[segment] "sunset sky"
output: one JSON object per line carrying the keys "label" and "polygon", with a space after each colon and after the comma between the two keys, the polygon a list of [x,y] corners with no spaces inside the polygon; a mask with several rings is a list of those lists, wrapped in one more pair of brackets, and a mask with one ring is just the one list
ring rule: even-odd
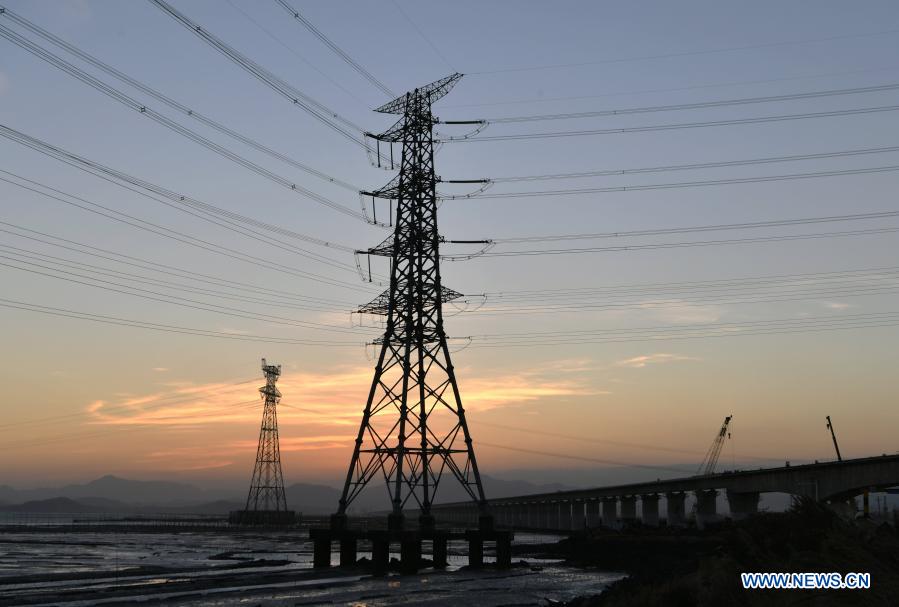
{"label": "sunset sky", "polygon": [[[481,469],[487,475],[547,482],[602,482],[602,468],[637,465],[653,476],[671,475],[671,466],[699,463],[725,415],[735,415],[723,465],[758,466],[834,458],[824,415],[833,416],[844,458],[897,451],[899,248],[899,128],[899,7],[895,2],[611,3],[583,2],[290,2],[316,27],[397,94],[458,71],[467,75],[433,110],[441,119],[467,120],[640,108],[876,87],[878,91],[606,116],[491,124],[477,137],[439,147],[435,167],[443,179],[497,178],[483,196],[441,203],[440,230],[448,240],[496,239],[487,256],[443,262],[443,284],[468,296],[446,310],[446,326]],[[271,232],[241,235],[79,169],[0,136],[0,380],[0,483],[29,488],[107,475],[242,485],[250,476],[261,414],[259,358],[282,365],[281,446],[286,481],[342,482],[372,375],[377,322],[350,313],[382,290],[359,277],[351,250],[377,246],[388,233],[319,203],[200,146],[0,37],[0,125],[187,197],[330,243],[326,246]],[[0,0],[0,5],[153,89],[350,187],[328,182],[234,140],[90,66],[0,14],[1,23],[163,115],[283,178],[358,213],[358,189],[377,189],[395,174],[372,166],[364,151],[247,74],[148,1],[93,0],[49,1]],[[370,111],[390,99],[272,1],[171,0],[186,15],[307,95],[373,133],[390,127],[395,117]],[[659,126],[680,127],[565,137],[489,140],[495,136]],[[701,127],[682,125],[812,113],[832,116]],[[624,186],[638,190],[504,197],[495,194]],[[812,158],[676,170],[670,166],[804,156]],[[536,180],[506,178],[618,170],[631,174]],[[466,257],[478,247],[446,244],[442,252]],[[443,184],[443,194],[466,194],[472,186]],[[437,136],[465,134],[464,128],[440,125]],[[787,178],[799,174],[848,171],[856,174]]]}

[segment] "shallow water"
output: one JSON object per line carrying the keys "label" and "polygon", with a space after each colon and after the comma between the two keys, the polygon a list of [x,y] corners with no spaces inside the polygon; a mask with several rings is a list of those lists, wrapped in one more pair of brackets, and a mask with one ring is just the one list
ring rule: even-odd
{"label": "shallow water", "polygon": [[[450,565],[446,571],[424,570],[420,575],[373,578],[361,572],[321,571],[312,570],[312,546],[305,529],[287,533],[166,532],[162,533],[64,532],[32,528],[31,532],[0,532],[0,605],[29,604],[81,605],[118,604],[140,601],[150,604],[164,601],[168,605],[228,605],[239,604],[294,605],[339,604],[364,606],[397,605],[509,605],[548,604],[547,599],[566,600],[582,595],[597,594],[610,582],[620,578],[620,574],[574,569],[554,560],[524,557],[528,564],[519,564],[510,571],[470,571],[463,568],[467,562],[465,542],[451,542],[448,550]],[[562,536],[523,533],[515,539],[516,546],[557,542]],[[369,547],[361,545],[358,557],[370,557]],[[339,554],[332,552],[332,563],[337,565]],[[492,560],[487,549],[485,561]]]}

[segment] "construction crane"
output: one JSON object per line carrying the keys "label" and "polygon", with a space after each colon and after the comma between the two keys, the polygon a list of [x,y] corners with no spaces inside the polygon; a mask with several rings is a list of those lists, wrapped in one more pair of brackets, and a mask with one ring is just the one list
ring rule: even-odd
{"label": "construction crane", "polygon": [[709,475],[714,474],[717,463],[724,444],[725,438],[729,438],[728,427],[733,416],[730,415],[725,418],[723,423],[698,469],[697,475]]}
{"label": "construction crane", "polygon": [[842,461],[841,455],[840,451],[832,424],[830,416],[826,416],[827,423],[827,427],[831,434],[838,461]]}

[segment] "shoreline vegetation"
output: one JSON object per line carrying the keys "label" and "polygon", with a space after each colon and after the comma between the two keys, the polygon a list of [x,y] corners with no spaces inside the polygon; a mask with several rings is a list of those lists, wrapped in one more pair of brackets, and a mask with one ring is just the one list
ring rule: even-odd
{"label": "shoreline vegetation", "polygon": [[[700,531],[696,529],[634,528],[625,532],[589,531],[562,541],[547,553],[563,555],[571,565],[626,572],[628,577],[615,583],[600,595],[580,597],[566,604],[572,607],[679,607],[732,605],[753,607],[873,605],[894,606],[899,596],[899,533],[895,525],[874,523],[868,520],[846,520],[811,500],[801,500],[786,512],[761,514],[738,522],[726,521]],[[740,579],[742,572],[867,572],[871,574],[871,588],[867,590],[743,590]]]}

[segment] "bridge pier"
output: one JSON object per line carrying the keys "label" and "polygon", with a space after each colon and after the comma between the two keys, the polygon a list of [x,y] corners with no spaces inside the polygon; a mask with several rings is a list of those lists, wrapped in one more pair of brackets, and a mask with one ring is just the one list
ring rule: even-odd
{"label": "bridge pier", "polygon": [[539,527],[542,529],[550,529],[551,515],[551,510],[552,504],[549,502],[544,502],[539,505],[539,512],[540,516],[539,523]]}
{"label": "bridge pier", "polygon": [[619,526],[617,508],[617,498],[612,497],[602,498],[602,523],[604,527],[616,528]]}
{"label": "bridge pier", "polygon": [[659,500],[660,498],[658,494],[641,495],[642,524],[650,526],[658,526],[659,522]]}
{"label": "bridge pier", "polygon": [[736,492],[728,490],[726,495],[728,500],[732,520],[741,520],[758,513],[758,508],[760,496],[759,492]]}
{"label": "bridge pier", "polygon": [[682,526],[686,524],[685,503],[686,496],[685,492],[676,491],[666,493],[667,511],[667,526]]}
{"label": "bridge pier", "polygon": [[539,528],[539,503],[531,502],[524,505],[526,510],[525,517],[526,527],[533,529],[534,528]]}
{"label": "bridge pier", "polygon": [[697,526],[701,528],[707,524],[717,522],[717,499],[718,491],[713,489],[695,491],[697,501],[696,512],[696,518]]}
{"label": "bridge pier", "polygon": [[558,502],[559,520],[559,524],[558,526],[560,530],[570,531],[572,528],[573,517],[572,516],[573,504],[571,501],[563,500]]}
{"label": "bridge pier", "polygon": [[571,530],[579,530],[585,528],[584,502],[579,499],[571,501]]}
{"label": "bridge pier", "polygon": [[620,518],[622,523],[625,524],[633,523],[637,520],[636,507],[637,497],[633,495],[629,495],[627,496],[623,496],[620,500]]}
{"label": "bridge pier", "polygon": [[586,526],[589,528],[595,528],[599,527],[601,522],[600,511],[600,501],[594,499],[585,502],[586,520]]}

